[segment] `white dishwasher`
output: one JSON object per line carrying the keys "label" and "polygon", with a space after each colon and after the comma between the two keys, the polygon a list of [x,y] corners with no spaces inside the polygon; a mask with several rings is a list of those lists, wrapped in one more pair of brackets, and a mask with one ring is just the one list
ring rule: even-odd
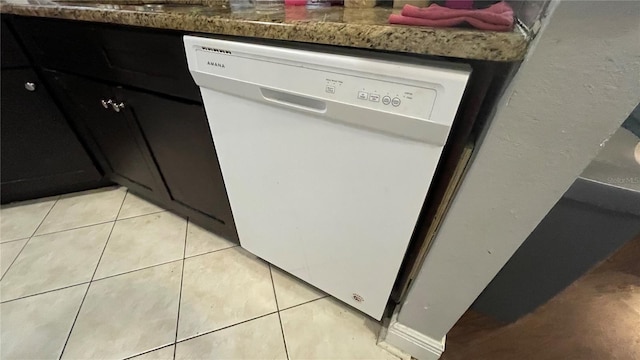
{"label": "white dishwasher", "polygon": [[402,57],[391,57],[381,60],[188,36],[184,40],[190,72],[200,88],[241,245],[252,253],[377,319],[381,319],[469,76],[468,67],[451,68],[443,64],[424,66],[401,63]]}

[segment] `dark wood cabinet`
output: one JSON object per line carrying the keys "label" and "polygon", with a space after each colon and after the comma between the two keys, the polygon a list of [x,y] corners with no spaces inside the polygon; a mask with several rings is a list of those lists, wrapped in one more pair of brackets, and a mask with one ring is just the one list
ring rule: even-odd
{"label": "dark wood cabinet", "polygon": [[45,74],[57,91],[65,109],[87,141],[94,154],[111,180],[127,187],[133,192],[165,207],[190,217],[200,224],[230,239],[236,238],[232,215],[204,109],[201,104],[118,86],[110,85],[74,75],[47,70]]}
{"label": "dark wood cabinet", "polygon": [[0,36],[1,52],[0,61],[2,69],[20,67],[30,67],[29,61],[22,51],[17,41],[12,34],[6,22],[2,21],[0,24],[1,27],[0,32]]}
{"label": "dark wood cabinet", "polygon": [[29,68],[2,70],[0,115],[1,133],[0,151],[1,159],[1,195],[3,203],[79,190],[95,186],[102,177],[62,114],[59,110],[35,72]]}
{"label": "dark wood cabinet", "polygon": [[110,180],[125,186],[137,195],[187,217],[192,221],[233,241],[238,241],[230,207],[199,90],[189,73],[181,33],[83,22],[24,17],[14,17],[11,22],[20,35],[20,39],[41,71],[51,90],[86,146]]}
{"label": "dark wood cabinet", "polygon": [[100,40],[105,58],[108,64],[111,77],[119,83],[172,96],[180,97],[195,101],[200,101],[200,92],[188,70],[186,56],[182,36],[173,33],[169,34],[158,31],[152,33],[111,27],[100,28]]}
{"label": "dark wood cabinet", "polygon": [[94,74],[101,74],[108,71],[108,66],[103,55],[97,32],[91,23],[52,20],[40,18],[22,17],[11,17],[11,23],[34,61],[39,66],[51,69],[56,69],[90,76]]}
{"label": "dark wood cabinet", "polygon": [[75,123],[81,133],[85,135],[89,142],[107,175],[114,181],[134,189],[139,193],[154,196],[161,200],[164,195],[162,181],[141,132],[131,114],[132,110],[123,105],[123,101],[117,97],[113,87],[77,76],[50,71],[46,71],[47,77],[62,91],[59,95],[66,111]]}
{"label": "dark wood cabinet", "polygon": [[189,103],[138,91],[123,89],[119,91],[126,104],[132,111],[139,124],[150,147],[172,200],[182,205],[226,223],[233,223],[229,204],[204,108],[199,104]]}
{"label": "dark wood cabinet", "polygon": [[24,17],[16,17],[13,22],[36,62],[42,67],[85,76],[105,81],[139,88],[195,101],[200,101],[199,89],[190,76],[186,63],[186,57],[181,34],[159,30],[148,31],[104,24]]}
{"label": "dark wood cabinet", "polygon": [[24,200],[93,188],[109,184],[104,181],[101,173],[52,97],[47,88],[30,62],[7,20],[8,16],[2,15],[0,35],[1,83],[0,104],[0,199],[2,203]]}

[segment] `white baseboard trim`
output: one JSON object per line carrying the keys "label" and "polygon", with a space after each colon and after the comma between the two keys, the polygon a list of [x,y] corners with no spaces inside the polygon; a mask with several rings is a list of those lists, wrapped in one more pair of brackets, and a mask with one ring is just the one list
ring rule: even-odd
{"label": "white baseboard trim", "polygon": [[445,348],[445,337],[440,340],[436,340],[421,333],[398,322],[395,313],[384,336],[383,342],[388,344],[406,353],[419,360],[435,360],[439,359]]}
{"label": "white baseboard trim", "polygon": [[377,345],[393,355],[397,357],[401,360],[411,360],[413,359],[411,355],[391,345],[385,341],[379,340],[377,343]]}

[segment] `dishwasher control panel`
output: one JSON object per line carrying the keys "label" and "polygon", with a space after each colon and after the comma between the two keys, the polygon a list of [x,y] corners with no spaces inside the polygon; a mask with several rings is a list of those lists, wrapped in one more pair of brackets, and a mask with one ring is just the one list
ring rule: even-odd
{"label": "dishwasher control panel", "polygon": [[415,120],[424,120],[445,125],[452,123],[469,75],[468,69],[449,69],[428,64],[420,65],[395,62],[390,59],[379,60],[243,43],[214,39],[204,39],[186,36],[185,43],[190,71],[199,87],[220,88],[225,92],[262,101],[275,102],[282,106],[289,106],[327,114],[332,117],[348,117],[357,108],[371,111],[362,121],[378,121],[371,117],[374,112],[381,112],[375,117],[382,121],[389,114]]}
{"label": "dishwasher control panel", "polygon": [[333,100],[350,103],[360,107],[365,107],[380,111],[392,112],[420,118],[429,118],[437,94],[436,90],[426,87],[421,87],[398,83],[382,81],[363,77],[340,74],[326,74],[323,84],[318,87],[324,89],[323,97]]}

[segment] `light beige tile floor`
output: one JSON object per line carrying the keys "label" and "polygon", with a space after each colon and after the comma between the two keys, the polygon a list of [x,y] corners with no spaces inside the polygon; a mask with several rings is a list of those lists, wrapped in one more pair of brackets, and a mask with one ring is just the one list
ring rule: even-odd
{"label": "light beige tile floor", "polygon": [[0,246],[0,277],[4,276],[6,271],[20,252],[21,252],[28,239],[24,239],[1,243]]}
{"label": "light beige tile floor", "polygon": [[32,236],[56,202],[57,197],[53,198],[32,201],[28,201],[15,204],[11,204],[3,207],[0,211],[0,242],[28,238]]}
{"label": "light beige tile floor", "polygon": [[36,234],[43,234],[111,221],[115,220],[127,191],[123,188],[114,188],[109,191],[97,190],[74,194],[70,194],[62,196],[58,199],[36,231]]}
{"label": "light beige tile floor", "polygon": [[3,301],[78,284],[90,281],[112,227],[112,224],[101,224],[92,226],[64,231],[40,236],[35,236],[29,240],[0,283],[1,300]]}
{"label": "light beige tile floor", "polygon": [[150,214],[163,211],[165,210],[155,205],[150,203],[131,193],[127,193],[119,213],[118,215],[118,219],[122,219],[137,216]]}
{"label": "light beige tile floor", "polygon": [[96,274],[96,278],[100,278],[126,272],[183,258],[184,254],[187,220],[169,212],[163,212],[154,214],[144,215],[117,221],[113,229]]}
{"label": "light beige tile floor", "polygon": [[113,187],[104,189],[3,206],[0,210],[0,268],[2,272],[0,305],[1,355],[2,359],[291,359],[395,359],[392,355],[376,345],[378,323],[256,257],[230,242],[130,193],[124,188]]}

